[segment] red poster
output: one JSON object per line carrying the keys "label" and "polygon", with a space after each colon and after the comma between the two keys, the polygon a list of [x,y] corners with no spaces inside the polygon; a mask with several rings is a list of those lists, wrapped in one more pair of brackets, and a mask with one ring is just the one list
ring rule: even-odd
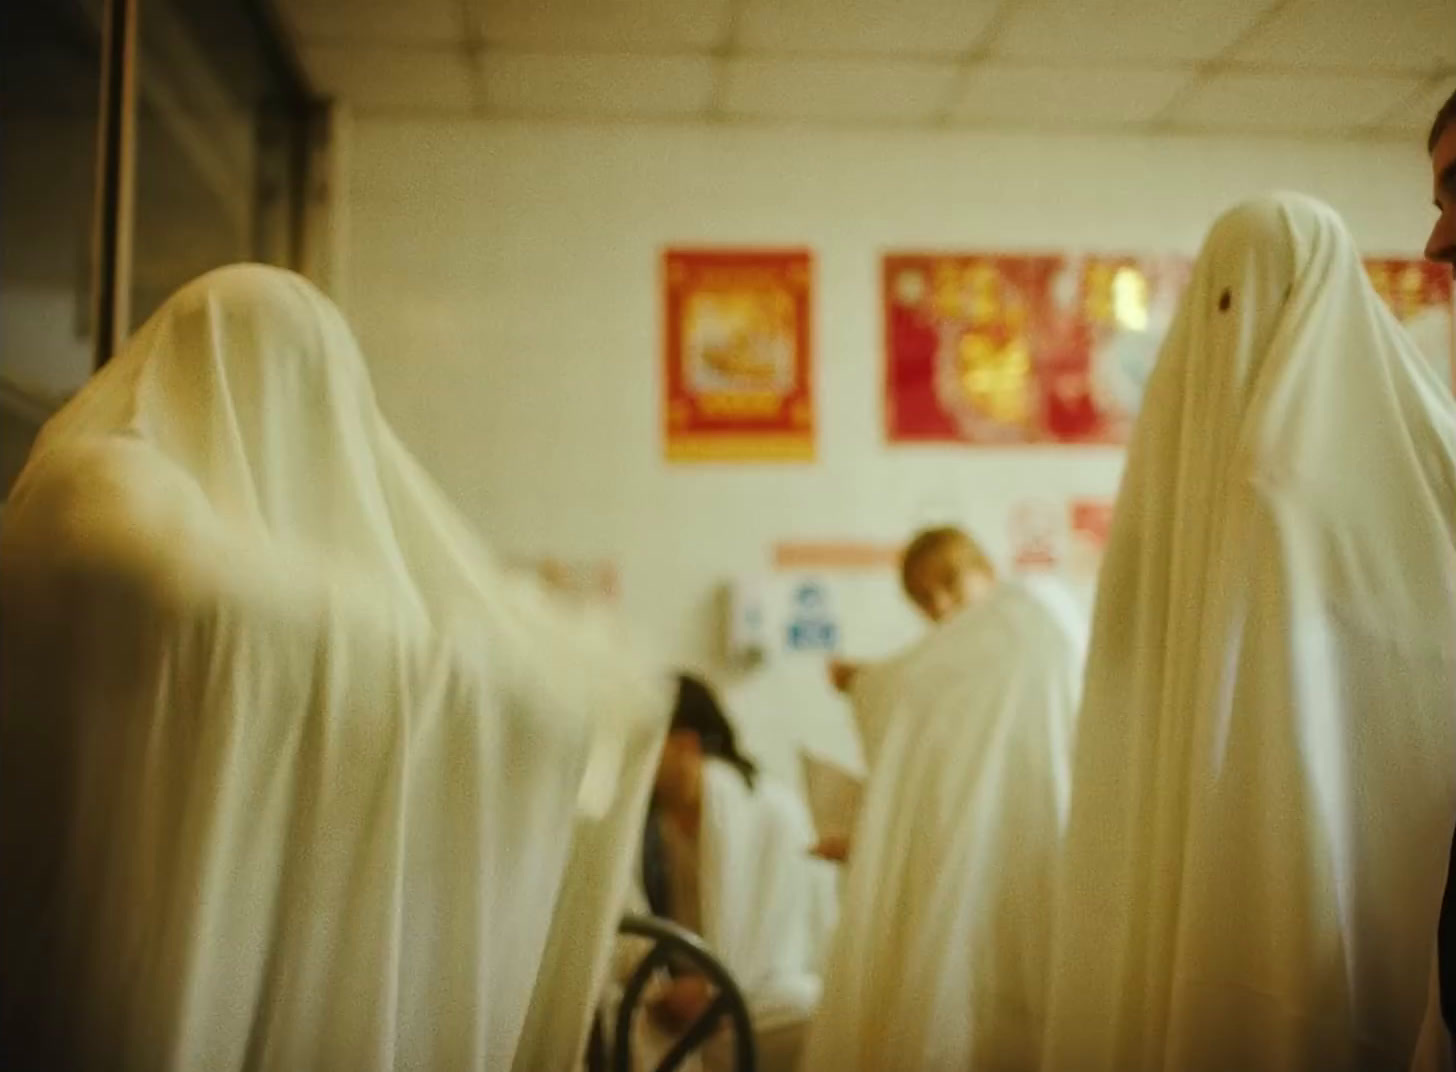
{"label": "red poster", "polygon": [[811,255],[806,251],[669,250],[664,257],[664,413],[666,454],[673,461],[810,460],[814,451],[811,345]]}
{"label": "red poster", "polygon": [[886,348],[887,434],[895,442],[964,442],[976,444],[1124,443],[1141,394],[1189,269],[1180,258],[896,254],[885,257],[883,271]]}
{"label": "red poster", "polygon": [[1456,385],[1456,311],[1453,307],[1453,281],[1449,267],[1421,260],[1386,258],[1367,258],[1365,264],[1375,290],[1381,295],[1446,382]]}
{"label": "red poster", "polygon": [[[957,254],[893,254],[883,259],[887,436],[893,442],[962,442],[974,444],[1125,443],[1147,381],[1192,265],[1184,258],[1166,257]],[[1449,269],[1420,260],[1377,258],[1365,261],[1374,285],[1445,379],[1456,384],[1456,326]]]}
{"label": "red poster", "polygon": [[1071,567],[1076,573],[1093,577],[1098,570],[1109,537],[1115,502],[1110,499],[1077,499],[1070,502],[1068,508],[1068,523],[1071,547],[1070,553]]}

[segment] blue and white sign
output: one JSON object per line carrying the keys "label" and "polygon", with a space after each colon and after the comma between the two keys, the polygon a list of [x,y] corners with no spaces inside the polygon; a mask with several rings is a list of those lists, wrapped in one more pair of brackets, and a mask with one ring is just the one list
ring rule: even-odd
{"label": "blue and white sign", "polygon": [[792,592],[790,612],[786,630],[786,646],[792,652],[832,652],[837,650],[839,638],[838,626],[833,617],[827,590],[821,582],[806,581],[797,585]]}

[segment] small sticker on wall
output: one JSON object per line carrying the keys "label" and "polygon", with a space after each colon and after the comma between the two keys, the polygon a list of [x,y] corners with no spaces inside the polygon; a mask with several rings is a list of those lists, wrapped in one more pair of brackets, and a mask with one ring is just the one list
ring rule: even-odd
{"label": "small sticker on wall", "polygon": [[1058,566],[1062,519],[1059,511],[1048,502],[1025,502],[1012,509],[1010,531],[1013,563],[1016,570],[1027,572],[1054,571]]}
{"label": "small sticker on wall", "polygon": [[792,652],[834,652],[838,646],[838,626],[834,619],[827,589],[819,581],[806,581],[794,587],[791,597],[792,602],[785,639],[787,649]]}
{"label": "small sticker on wall", "polygon": [[1084,577],[1095,576],[1100,566],[1109,536],[1115,501],[1108,499],[1084,498],[1071,500],[1068,507],[1068,524],[1070,536],[1070,567],[1078,575]]}
{"label": "small sticker on wall", "polygon": [[615,603],[619,594],[619,579],[616,565],[609,561],[566,561],[548,557],[530,564],[540,580],[554,591],[574,599]]}

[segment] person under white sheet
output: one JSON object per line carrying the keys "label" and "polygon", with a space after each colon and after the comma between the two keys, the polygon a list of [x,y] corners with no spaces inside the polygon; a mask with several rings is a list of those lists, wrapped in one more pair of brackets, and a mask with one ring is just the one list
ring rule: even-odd
{"label": "person under white sheet", "polygon": [[54,1070],[388,1070],[569,1069],[578,1061],[624,899],[670,701],[658,672],[618,641],[614,624],[560,608],[533,582],[507,576],[397,440],[379,413],[362,358],[339,312],[305,280],[281,270],[242,265],[213,272],[181,289],[42,431],[5,510],[0,559],[0,1047],[7,1067]]}
{"label": "person under white sheet", "polygon": [[1298,194],[1258,197],[1223,215],[1208,233],[1138,418],[1101,575],[1076,754],[1043,1069],[1117,1072],[1163,1069],[1332,1072],[1447,1064],[1431,987],[1436,921],[1456,803],[1456,404],[1370,286],[1351,236],[1331,208]]}
{"label": "person under white sheet", "polygon": [[[901,554],[900,577],[903,593],[932,627],[951,617],[985,593],[995,582],[995,573],[987,554],[969,534],[952,525],[922,529],[908,542]],[[886,727],[863,719],[884,710],[884,703],[854,701],[855,693],[864,687],[866,677],[877,676],[881,682],[893,680],[894,674],[886,671],[893,661],[880,663],[877,674],[862,674],[868,665],[836,659],[829,663],[829,678],[834,689],[850,698],[860,720],[858,728],[867,764],[872,767]],[[835,846],[824,846],[830,859],[837,855]]]}
{"label": "person under white sheet", "polygon": [[[755,1032],[760,1070],[793,1069],[806,1024],[818,1003],[822,965],[836,917],[837,895],[833,868],[809,856],[815,838],[805,806],[793,792],[763,773],[738,748],[735,732],[712,690],[698,678],[686,674],[678,678],[678,698],[659,765],[642,853],[643,892],[651,911],[699,934],[733,977],[747,1003]],[[702,1014],[712,998],[705,979],[682,975],[660,987],[651,1000],[655,1031],[638,1035],[644,1048],[659,1048]],[[721,1038],[704,1052],[709,1067],[727,1066],[731,1051]]]}
{"label": "person under white sheet", "polygon": [[1055,871],[1069,789],[1069,766],[1081,670],[1081,643],[1066,608],[1020,581],[997,582],[985,557],[964,532],[943,528],[912,542],[906,556],[907,587],[937,624],[900,657],[858,669],[851,690],[871,761],[867,791],[851,845],[840,925],[825,974],[825,990],[801,1067],[807,1070],[898,1072],[975,1069],[1028,1070],[1038,1065]]}
{"label": "person under white sheet", "polygon": [[[996,582],[995,570],[983,549],[967,532],[953,525],[921,529],[907,544],[901,555],[901,584],[905,595],[932,628],[956,616],[959,611],[979,600]],[[851,704],[867,767],[872,768],[896,707],[894,694],[903,686],[902,664],[916,659],[921,648],[913,644],[898,656],[868,664],[833,659],[829,666],[830,682]],[[1074,642],[1077,661],[1085,657],[1087,627],[1085,617],[1060,581],[1050,576],[1023,576],[1017,582],[1036,595],[1057,618]],[[850,851],[847,839],[829,837],[815,849],[822,858],[843,862]]]}

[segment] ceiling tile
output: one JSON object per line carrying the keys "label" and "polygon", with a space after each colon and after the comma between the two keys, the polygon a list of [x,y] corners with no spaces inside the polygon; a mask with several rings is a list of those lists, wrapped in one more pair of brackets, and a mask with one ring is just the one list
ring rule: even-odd
{"label": "ceiling tile", "polygon": [[1413,133],[1425,138],[1433,124],[1436,114],[1456,89],[1456,73],[1434,83],[1398,104],[1376,124],[1378,129],[1402,133]]}
{"label": "ceiling tile", "polygon": [[1043,0],[1019,0],[990,49],[991,56],[1033,61],[1066,60],[1086,64],[1136,60],[1168,64],[1212,59],[1226,49],[1268,9],[1271,0]]}
{"label": "ceiling tile", "polygon": [[1082,124],[1105,126],[1146,122],[1160,113],[1193,78],[1192,68],[1132,69],[1015,65],[991,61],[975,66],[967,75],[964,90],[952,108],[952,118],[974,122],[1011,123],[1073,127]]}
{"label": "ceiling tile", "polygon": [[463,51],[454,49],[311,46],[302,49],[305,66],[315,85],[327,94],[339,97],[361,112],[420,111],[450,113],[468,112],[473,106],[473,76]]}
{"label": "ceiling tile", "polygon": [[729,27],[729,0],[488,0],[473,0],[481,14],[482,32],[488,43],[521,50],[635,52],[704,50],[722,45]]}
{"label": "ceiling tile", "polygon": [[898,0],[894,4],[878,0],[746,0],[738,20],[735,44],[748,51],[833,54],[898,54],[932,56],[948,56],[966,52],[979,41],[999,6],[994,0]]}
{"label": "ceiling tile", "polygon": [[939,111],[953,87],[956,69],[952,64],[880,60],[781,59],[757,57],[741,57],[730,61],[724,107],[729,115],[752,118],[873,122],[906,122],[927,121]]}
{"label": "ceiling tile", "polygon": [[1166,117],[1173,125],[1206,128],[1305,132],[1367,128],[1420,89],[1421,81],[1409,77],[1226,73],[1214,76],[1197,87]]}
{"label": "ceiling tile", "polygon": [[1429,72],[1442,65],[1456,64],[1456,0],[1306,0],[1293,0],[1229,56],[1232,60],[1283,67],[1337,69],[1351,72],[1404,71]]}
{"label": "ceiling tile", "polygon": [[446,45],[460,43],[465,39],[466,24],[460,0],[410,0],[409,4],[395,0],[279,0],[278,6],[281,16],[294,32],[295,40],[310,44],[365,42],[391,47],[423,44]]}
{"label": "ceiling tile", "polygon": [[501,114],[561,117],[621,117],[644,118],[694,115],[704,112],[710,105],[715,81],[715,62],[705,56],[642,56],[509,54],[489,53],[484,58],[487,109]]}

